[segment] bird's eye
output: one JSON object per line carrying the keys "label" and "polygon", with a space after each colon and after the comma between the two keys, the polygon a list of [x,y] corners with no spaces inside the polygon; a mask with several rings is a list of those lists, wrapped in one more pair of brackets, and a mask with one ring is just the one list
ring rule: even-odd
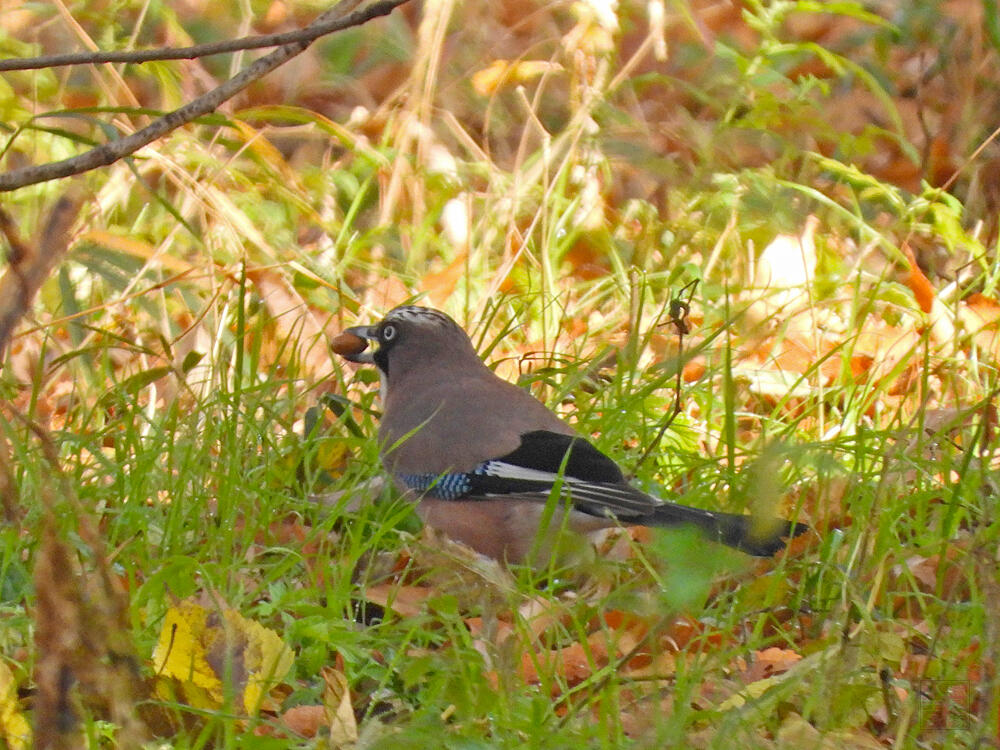
{"label": "bird's eye", "polygon": [[382,328],[381,334],[382,340],[386,342],[393,340],[396,337],[397,331],[395,326],[390,324]]}

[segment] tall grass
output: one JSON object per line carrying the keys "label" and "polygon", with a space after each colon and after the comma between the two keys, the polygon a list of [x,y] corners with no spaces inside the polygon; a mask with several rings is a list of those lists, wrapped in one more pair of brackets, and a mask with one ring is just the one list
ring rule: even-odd
{"label": "tall grass", "polygon": [[[904,279],[904,241],[960,270],[952,287],[937,279],[942,302],[954,313],[968,291],[996,292],[995,217],[942,191],[915,137],[888,50],[909,50],[934,23],[914,9],[883,20],[852,4],[749,3],[741,16],[686,3],[667,7],[662,28],[637,4],[603,15],[597,3],[528,6],[519,19],[490,4],[435,3],[327,42],[223,113],[80,181],[92,197],[70,257],[48,284],[0,376],[5,405],[1,425],[17,487],[18,520],[0,530],[0,649],[22,686],[30,686],[32,566],[53,471],[28,423],[40,424],[58,448],[59,468],[106,545],[111,565],[127,587],[137,653],[151,655],[167,609],[189,595],[233,608],[280,633],[296,654],[279,703],[284,708],[322,700],[321,668],[338,662],[349,681],[364,747],[596,747],[975,746],[993,736],[998,709],[997,652],[995,349],[956,324],[951,341],[936,339]],[[324,336],[410,299],[443,308],[461,322],[496,371],[540,397],[653,492],[705,508],[778,512],[814,526],[811,546],[759,565],[680,532],[659,532],[642,545],[619,538],[573,568],[499,570],[423,535],[408,505],[367,481],[378,473],[376,377],[329,356]],[[118,74],[101,69],[14,79],[5,163],[59,158],[143,117],[115,85]],[[753,265],[776,233],[799,233],[809,214],[820,216],[819,261],[802,313],[754,317]],[[221,36],[257,19],[246,6],[215,4],[202,16],[128,3],[117,25],[99,10],[69,9],[102,44],[122,44],[134,32]],[[319,740],[252,737],[250,729],[279,722],[158,699],[150,702],[169,719],[165,747],[314,746]],[[174,106],[202,76],[222,76],[218,60],[124,70],[157,110]],[[981,141],[990,99],[965,80],[952,148],[955,165]],[[8,205],[29,235],[62,184],[16,191]],[[696,281],[683,348],[668,320],[675,295]],[[966,69],[942,51],[943,70],[989,70],[997,50],[972,44]],[[63,535],[87,563],[69,498],[56,500]],[[876,172],[880,150],[914,170],[907,188]],[[834,114],[869,103],[879,113],[869,128],[840,127]],[[990,182],[979,160],[963,171],[955,195]],[[807,317],[809,362],[791,369],[781,347],[801,344]],[[766,648],[803,657],[787,671],[762,668]],[[91,746],[112,744],[115,728],[91,722]],[[430,593],[414,610],[392,605],[415,586]],[[935,8],[940,33],[962,34],[962,24]],[[846,31],[810,39],[812,17]],[[498,83],[472,76],[502,58]],[[364,597],[395,589],[383,610]],[[681,369],[680,413],[671,417]]]}

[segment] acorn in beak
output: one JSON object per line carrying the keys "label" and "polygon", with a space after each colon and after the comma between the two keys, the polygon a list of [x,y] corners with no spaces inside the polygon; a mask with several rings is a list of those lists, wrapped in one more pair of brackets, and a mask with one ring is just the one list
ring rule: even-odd
{"label": "acorn in beak", "polygon": [[337,354],[354,363],[369,364],[374,363],[372,351],[368,351],[368,340],[376,340],[375,328],[370,326],[357,326],[348,328],[333,338],[331,345],[332,350]]}

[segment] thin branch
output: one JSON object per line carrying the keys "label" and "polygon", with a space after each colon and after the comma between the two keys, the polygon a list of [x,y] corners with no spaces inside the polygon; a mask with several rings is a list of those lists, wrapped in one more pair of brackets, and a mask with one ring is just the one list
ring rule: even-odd
{"label": "thin branch", "polygon": [[690,305],[696,289],[698,281],[694,280],[685,285],[670,301],[670,322],[674,325],[678,338],[678,348],[675,393],[675,401],[672,409],[662,421],[655,438],[651,441],[630,472],[628,477],[633,478],[641,466],[652,453],[657,450],[666,432],[683,409],[681,400],[682,396],[684,356],[684,336],[690,332],[687,319],[690,313]]}
{"label": "thin branch", "polygon": [[12,332],[28,310],[35,295],[57,262],[67,251],[71,237],[70,230],[82,203],[78,197],[64,197],[56,203],[50,213],[40,241],[36,246],[20,238],[12,219],[0,208],[0,232],[6,237],[11,249],[7,272],[0,280],[0,362],[3,357]]}
{"label": "thin branch", "polygon": [[303,30],[302,38],[279,48],[252,63],[245,69],[213,90],[156,120],[148,126],[130,135],[65,160],[19,169],[0,175],[0,192],[73,175],[111,164],[189,122],[213,111],[252,83],[303,51],[320,36],[363,24],[374,18],[387,15],[409,0],[379,0],[373,4],[344,16],[339,6],[323,14]]}
{"label": "thin branch", "polygon": [[[317,21],[306,27],[292,31],[266,35],[261,35],[177,48],[163,48],[139,50],[91,51],[58,54],[26,58],[13,58],[0,60],[0,72],[39,69],[73,65],[119,63],[137,64],[154,61],[192,59],[245,50],[279,46],[299,42],[311,42],[320,37],[341,29],[341,18],[331,18],[321,23]],[[335,9],[343,12],[342,4]]]}

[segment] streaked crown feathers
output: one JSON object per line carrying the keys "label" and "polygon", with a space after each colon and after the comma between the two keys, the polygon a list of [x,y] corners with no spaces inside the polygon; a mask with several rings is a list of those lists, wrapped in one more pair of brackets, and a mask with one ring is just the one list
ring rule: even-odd
{"label": "streaked crown feathers", "polygon": [[434,309],[411,305],[403,305],[395,308],[388,312],[383,319],[382,323],[397,321],[413,323],[419,325],[437,326],[445,328],[462,330],[454,320],[444,313]]}

